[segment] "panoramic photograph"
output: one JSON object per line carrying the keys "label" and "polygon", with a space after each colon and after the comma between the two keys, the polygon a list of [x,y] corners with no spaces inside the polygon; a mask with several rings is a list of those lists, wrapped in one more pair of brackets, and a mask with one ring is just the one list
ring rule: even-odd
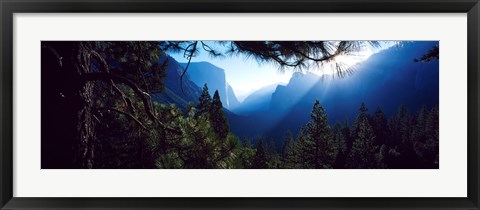
{"label": "panoramic photograph", "polygon": [[439,169],[439,41],[366,41],[362,40],[268,41],[220,41],[208,40],[168,41],[41,41],[41,169]]}

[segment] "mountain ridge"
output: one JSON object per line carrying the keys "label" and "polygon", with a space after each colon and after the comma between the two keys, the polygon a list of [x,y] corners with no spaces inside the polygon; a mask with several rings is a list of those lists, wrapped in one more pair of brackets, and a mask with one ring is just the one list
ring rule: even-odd
{"label": "mountain ridge", "polygon": [[[222,102],[224,107],[231,110],[238,106],[240,103],[236,97],[233,89],[227,81],[225,73],[225,70],[212,64],[208,62],[203,61],[201,62],[191,62],[188,67],[187,74],[191,80],[198,86],[202,88],[206,83],[208,87],[210,93],[212,96],[217,89]],[[187,64],[185,63],[179,63],[184,69]]]}
{"label": "mountain ridge", "polygon": [[272,95],[269,110],[262,110],[258,117],[246,116],[249,120],[244,124],[237,127],[242,127],[244,134],[238,134],[252,137],[252,134],[259,130],[257,124],[253,126],[251,122],[261,122],[264,129],[261,133],[266,137],[281,139],[287,130],[291,130],[294,134],[308,122],[314,102],[317,98],[326,110],[330,124],[347,119],[349,122],[353,122],[358,112],[358,108],[363,101],[371,113],[379,106],[387,116],[392,116],[397,110],[400,105],[405,105],[408,109],[416,111],[423,105],[430,107],[438,106],[438,94],[439,88],[438,79],[439,75],[438,68],[438,59],[427,63],[414,63],[413,58],[423,56],[436,42],[420,42],[387,49],[373,55],[363,62],[356,66],[354,73],[350,76],[342,78],[327,75],[321,76],[311,73],[304,74],[296,72],[287,85],[278,85]]}

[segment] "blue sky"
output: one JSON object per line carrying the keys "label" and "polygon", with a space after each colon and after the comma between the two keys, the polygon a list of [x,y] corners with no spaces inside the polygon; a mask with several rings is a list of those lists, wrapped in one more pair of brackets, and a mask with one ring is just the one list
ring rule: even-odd
{"label": "blue sky", "polygon": [[[212,58],[206,52],[202,51],[196,57],[192,58],[192,62],[196,62],[207,61],[225,70],[226,78],[227,82],[232,86],[238,99],[241,101],[252,92],[268,85],[279,83],[287,83],[291,77],[293,72],[291,71],[279,71],[278,68],[270,64],[259,64],[254,59],[246,58],[242,55],[236,56],[228,56]],[[180,63],[185,63],[189,61],[183,57],[183,53],[177,54],[169,54]]]}
{"label": "blue sky", "polygon": [[[226,78],[227,82],[231,85],[234,90],[235,94],[240,101],[243,101],[248,95],[257,90],[268,85],[282,83],[286,85],[294,72],[293,70],[289,69],[283,71],[279,71],[278,67],[268,63],[260,64],[255,60],[251,58],[247,58],[242,55],[227,56],[211,58],[205,51],[201,51],[196,57],[193,57],[191,62],[199,62],[206,61],[225,70]],[[364,60],[375,52],[368,50],[363,52],[360,56],[356,57],[343,58],[341,62],[346,62],[352,65],[356,63]],[[188,63],[187,59],[183,57],[183,53],[170,53],[171,56],[180,63]],[[208,41],[207,43],[215,49],[221,52],[225,51],[223,47],[213,42]],[[329,68],[327,65],[324,69],[318,70],[312,70],[318,74],[323,74],[329,70],[323,71]]]}

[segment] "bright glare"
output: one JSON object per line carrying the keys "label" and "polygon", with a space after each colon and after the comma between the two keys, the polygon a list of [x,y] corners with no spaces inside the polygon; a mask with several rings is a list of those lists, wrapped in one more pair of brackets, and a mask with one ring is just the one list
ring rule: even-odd
{"label": "bright glare", "polygon": [[360,53],[362,54],[354,55],[344,55],[346,54],[339,55],[335,57],[331,60],[322,64],[319,68],[314,69],[310,69],[310,72],[320,76],[325,75],[333,75],[338,73],[337,70],[338,72],[337,66],[341,66],[341,69],[346,70],[347,70],[356,65],[366,60],[369,56],[373,54],[374,53]]}
{"label": "bright glare", "polygon": [[[192,62],[198,62],[207,61],[225,70],[226,79],[233,89],[237,98],[241,102],[253,92],[262,88],[263,87],[274,84],[287,84],[295,71],[288,69],[282,72],[278,70],[278,67],[269,63],[259,64],[253,59],[242,56],[243,55],[220,58],[212,58],[206,53],[201,53],[197,56],[192,58]],[[310,68],[305,70],[320,76],[325,75],[332,75],[337,73],[336,64],[341,65],[343,69],[348,69],[366,60],[373,54],[393,46],[396,42],[384,42],[384,45],[379,49],[373,49],[366,47],[358,52],[336,56],[332,61],[324,63],[318,66],[311,62]],[[183,57],[183,53],[170,54],[179,62],[184,63],[188,61]],[[215,48],[222,49],[219,45],[214,42],[208,43]]]}
{"label": "bright glare", "polygon": [[311,72],[316,74],[320,76],[323,75],[333,75],[338,73],[337,65],[342,67],[340,68],[346,70],[350,69],[356,65],[361,63],[366,60],[372,55],[380,51],[394,46],[397,42],[386,42],[378,49],[374,49],[370,47],[365,47],[361,50],[352,54],[341,54],[334,57],[331,61],[327,62],[322,65],[317,69],[311,70]]}

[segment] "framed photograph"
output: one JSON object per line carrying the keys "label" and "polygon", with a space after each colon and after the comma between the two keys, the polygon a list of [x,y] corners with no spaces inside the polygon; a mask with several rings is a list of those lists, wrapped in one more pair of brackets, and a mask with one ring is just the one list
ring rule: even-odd
{"label": "framed photograph", "polygon": [[451,0],[419,1],[295,1],[269,0],[252,2],[203,0],[168,1],[158,0],[136,2],[129,0],[95,1],[1,1],[1,124],[0,209],[118,209],[372,209],[479,209],[478,116],[479,0],[455,1]]}

